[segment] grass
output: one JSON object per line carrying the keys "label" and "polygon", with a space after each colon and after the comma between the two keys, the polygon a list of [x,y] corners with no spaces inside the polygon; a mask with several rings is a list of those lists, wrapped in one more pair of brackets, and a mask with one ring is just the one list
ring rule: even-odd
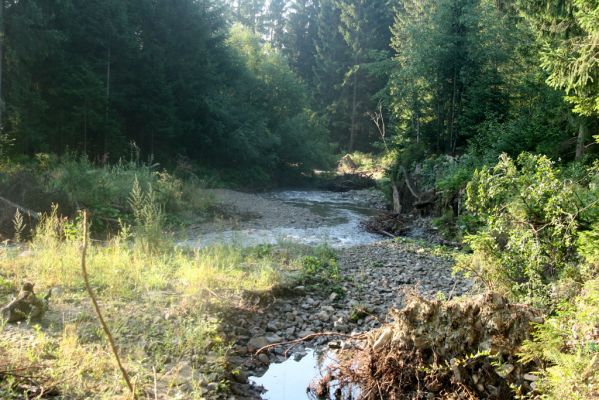
{"label": "grass", "polygon": [[[128,370],[141,397],[184,398],[204,398],[208,383],[218,390],[226,390],[227,355],[229,351],[228,339],[221,331],[216,309],[238,304],[245,291],[266,292],[301,275],[304,260],[311,250],[291,247],[260,246],[252,249],[242,249],[230,246],[217,246],[196,250],[179,247],[163,235],[160,239],[147,240],[147,230],[125,229],[107,242],[93,242],[88,251],[88,269],[90,278]],[[34,282],[38,294],[54,287],[53,296],[42,326],[27,324],[2,326],[0,337],[0,398],[18,398],[31,387],[56,388],[62,397],[109,399],[127,397],[121,379],[85,292],[80,267],[81,237],[77,222],[63,219],[51,212],[39,226],[31,242],[24,245],[0,248],[0,292],[3,303],[26,280]],[[20,367],[34,378],[33,383],[1,372]]]}

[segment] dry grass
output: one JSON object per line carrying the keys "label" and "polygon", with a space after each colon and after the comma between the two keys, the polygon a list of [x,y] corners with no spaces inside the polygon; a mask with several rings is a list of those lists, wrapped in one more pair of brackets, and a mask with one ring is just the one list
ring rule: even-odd
{"label": "dry grass", "polygon": [[[213,311],[216,303],[220,308],[237,305],[246,290],[266,292],[286,279],[288,272],[301,268],[301,262],[286,252],[262,248],[258,251],[219,246],[194,251],[178,247],[164,237],[157,243],[132,237],[126,230],[108,242],[96,243],[88,249],[88,269],[91,281],[140,398],[203,398],[207,392],[206,383],[216,383],[220,391],[226,389],[228,342],[219,329],[219,321]],[[8,301],[12,292],[25,280],[34,281],[37,293],[53,288],[50,309],[39,326],[24,323],[20,325],[4,325],[0,334],[0,398],[22,398],[24,394],[39,395],[42,387],[52,388],[45,393],[59,392],[65,398],[92,398],[103,399],[126,398],[121,379],[84,290],[83,279],[80,271],[81,239],[77,224],[50,215],[40,226],[32,242],[24,246],[0,248],[0,274],[2,301]],[[1,372],[24,367],[36,378],[29,381],[18,380],[15,374]],[[156,247],[148,249],[148,243],[155,243]]]}

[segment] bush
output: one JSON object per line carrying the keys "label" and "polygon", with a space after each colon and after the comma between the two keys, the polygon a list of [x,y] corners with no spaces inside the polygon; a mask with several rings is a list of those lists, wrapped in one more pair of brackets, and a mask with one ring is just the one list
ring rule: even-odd
{"label": "bush", "polygon": [[579,286],[585,279],[585,269],[580,267],[581,258],[578,249],[578,237],[580,228],[596,213],[596,203],[590,200],[596,196],[596,190],[562,178],[559,169],[546,157],[524,153],[515,161],[503,154],[498,164],[490,169],[476,171],[467,188],[467,209],[486,225],[477,234],[466,237],[466,242],[472,247],[474,254],[463,258],[458,267],[478,277],[494,289],[510,294],[514,300],[549,307],[556,304],[557,297],[563,294],[563,287]]}
{"label": "bush", "polygon": [[556,315],[546,320],[544,324],[538,325],[533,335],[534,339],[524,343],[522,358],[524,362],[540,360],[546,365],[539,373],[541,380],[534,386],[549,399],[587,399],[596,398],[599,393],[599,333],[597,329],[599,322],[599,280],[591,280],[586,283],[580,295],[571,303],[563,303]]}

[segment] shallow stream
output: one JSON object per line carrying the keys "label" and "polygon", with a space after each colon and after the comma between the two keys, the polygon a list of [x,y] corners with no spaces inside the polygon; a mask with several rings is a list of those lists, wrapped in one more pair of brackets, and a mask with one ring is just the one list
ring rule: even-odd
{"label": "shallow stream", "polygon": [[315,214],[322,217],[323,222],[317,226],[302,228],[286,226],[275,226],[259,229],[250,229],[228,230],[203,234],[200,241],[195,243],[186,243],[196,247],[206,247],[214,244],[227,243],[248,247],[264,244],[274,244],[287,241],[311,245],[326,244],[334,248],[340,248],[373,243],[382,239],[381,236],[367,232],[360,224],[369,216],[374,215],[377,211],[360,199],[341,193],[322,191],[281,191],[262,194],[266,198],[281,201],[295,206],[307,208]]}
{"label": "shallow stream", "polygon": [[310,385],[323,376],[328,365],[334,362],[332,356],[327,353],[319,353],[311,349],[307,349],[306,354],[302,357],[291,357],[283,363],[275,364],[271,364],[263,376],[259,377],[251,377],[249,381],[256,385],[264,387],[267,391],[261,396],[265,400],[297,400],[314,399],[314,396],[310,396]]}

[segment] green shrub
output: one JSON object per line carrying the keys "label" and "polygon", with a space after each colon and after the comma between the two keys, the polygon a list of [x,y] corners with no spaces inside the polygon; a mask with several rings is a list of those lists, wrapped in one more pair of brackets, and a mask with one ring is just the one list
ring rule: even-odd
{"label": "green shrub", "polygon": [[560,288],[567,283],[576,286],[585,280],[585,269],[580,268],[580,258],[577,247],[577,238],[581,224],[593,217],[597,206],[594,201],[589,202],[594,196],[592,187],[584,187],[574,182],[561,178],[559,169],[546,157],[524,153],[515,161],[503,154],[494,168],[476,171],[467,188],[467,208],[485,225],[477,234],[467,236],[466,241],[474,251],[473,255],[462,258],[458,267],[478,277],[495,290],[510,294],[514,300],[527,302],[540,306],[552,306],[563,293]]}
{"label": "green shrub", "polygon": [[599,280],[591,280],[586,283],[580,295],[571,303],[563,303],[556,315],[549,318],[542,324],[538,325],[533,335],[534,339],[523,343],[522,361],[527,362],[540,360],[544,363],[544,367],[539,373],[541,379],[535,384],[535,388],[543,394],[543,398],[550,399],[587,399],[596,398],[599,394],[599,334],[596,329],[599,325]]}

